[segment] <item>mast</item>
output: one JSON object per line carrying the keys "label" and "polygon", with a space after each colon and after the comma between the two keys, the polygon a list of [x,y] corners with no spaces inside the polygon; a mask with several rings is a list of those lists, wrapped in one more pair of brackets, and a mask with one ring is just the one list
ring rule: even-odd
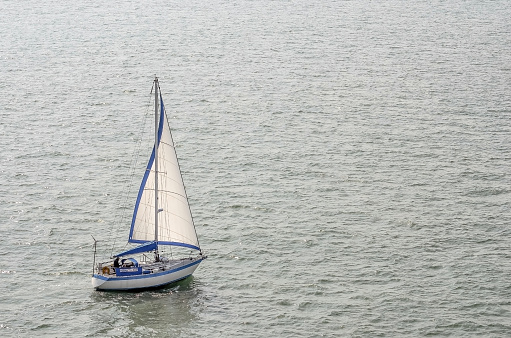
{"label": "mast", "polygon": [[[155,211],[154,209],[155,215],[155,236],[154,240],[157,244],[158,240],[158,126],[159,122],[158,115],[158,89],[159,91],[158,79],[159,78],[155,77],[155,123],[155,133],[154,160],[155,180],[155,184],[154,188],[155,192]],[[157,255],[157,250],[156,253]]]}
{"label": "mast", "polygon": [[92,239],[93,237],[94,243],[94,252],[93,265],[92,274],[94,277],[95,264],[96,254],[97,240],[91,235]]}

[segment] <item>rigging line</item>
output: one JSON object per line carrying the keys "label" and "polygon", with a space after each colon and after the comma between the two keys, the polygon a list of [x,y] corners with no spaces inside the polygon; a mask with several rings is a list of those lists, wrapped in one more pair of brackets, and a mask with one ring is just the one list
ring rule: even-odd
{"label": "rigging line", "polygon": [[[146,111],[142,118],[142,128],[139,129],[139,134],[133,151],[131,156],[129,165],[130,171],[128,172],[127,181],[123,186],[122,192],[120,192],[117,201],[119,201],[115,218],[110,230],[109,238],[112,238],[113,229],[115,224],[118,227],[123,224],[126,217],[127,206],[129,197],[135,182],[134,181],[135,172],[141,155],[141,150],[144,132],[146,128],[152,98],[150,93],[149,99],[146,105]],[[117,240],[114,236],[112,244],[110,257],[112,255]],[[151,88],[151,94],[154,88],[154,83]],[[128,241],[127,241],[124,247],[128,246]],[[124,199],[120,198],[124,194]],[[121,214],[119,218],[119,213]]]}

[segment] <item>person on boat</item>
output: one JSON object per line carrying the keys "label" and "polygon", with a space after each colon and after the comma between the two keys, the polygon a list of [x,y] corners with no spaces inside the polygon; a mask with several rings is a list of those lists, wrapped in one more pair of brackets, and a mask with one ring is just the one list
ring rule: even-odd
{"label": "person on boat", "polygon": [[119,261],[119,257],[116,257],[116,258],[113,263],[114,267],[116,268],[120,267]]}

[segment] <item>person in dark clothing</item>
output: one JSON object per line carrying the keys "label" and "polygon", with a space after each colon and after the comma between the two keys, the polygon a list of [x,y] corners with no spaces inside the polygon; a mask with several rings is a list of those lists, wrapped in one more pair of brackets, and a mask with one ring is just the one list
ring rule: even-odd
{"label": "person in dark clothing", "polygon": [[117,258],[115,259],[113,265],[114,263],[114,267],[118,268],[120,266],[119,263],[119,257],[115,257]]}

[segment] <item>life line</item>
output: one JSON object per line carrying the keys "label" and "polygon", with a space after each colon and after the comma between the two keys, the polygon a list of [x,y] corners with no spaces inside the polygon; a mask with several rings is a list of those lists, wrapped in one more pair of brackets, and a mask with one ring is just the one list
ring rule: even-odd
{"label": "life line", "polygon": [[110,267],[106,266],[105,265],[102,269],[102,273],[105,274],[110,274]]}

